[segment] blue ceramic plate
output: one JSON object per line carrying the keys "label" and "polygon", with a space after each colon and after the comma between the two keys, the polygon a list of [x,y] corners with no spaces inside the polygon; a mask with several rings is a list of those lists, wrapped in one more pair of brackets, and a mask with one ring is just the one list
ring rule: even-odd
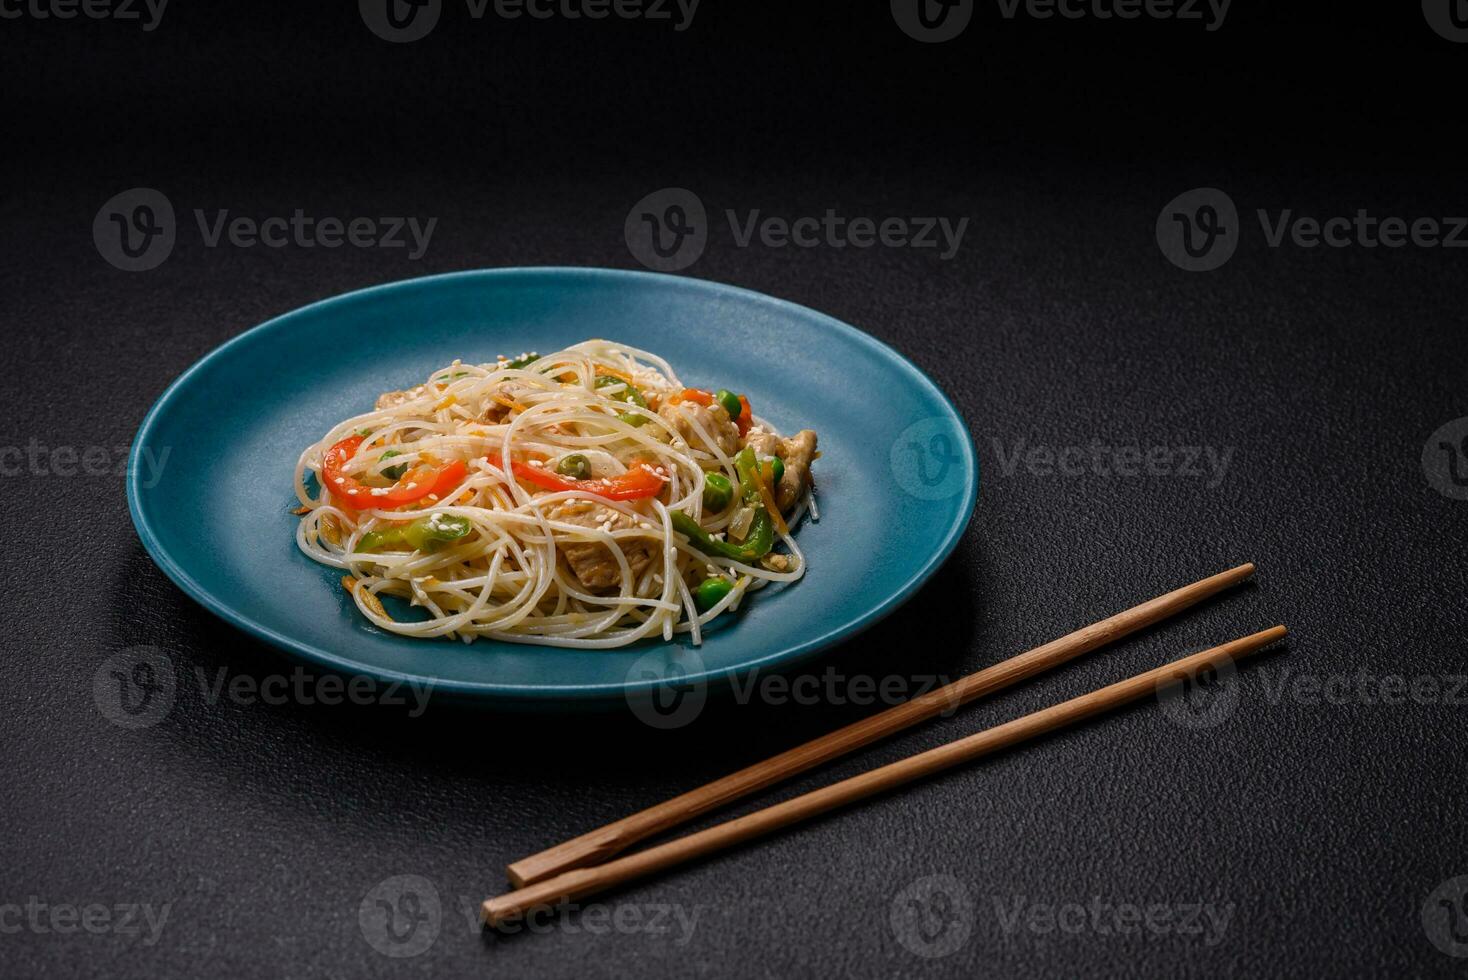
{"label": "blue ceramic plate", "polygon": [[[784,668],[846,639],[897,608],[937,569],[959,541],[975,505],[979,472],[967,428],[946,396],[902,355],[852,327],[806,308],[739,288],[681,277],[601,269],[530,268],[465,272],[384,285],[319,302],[262,324],[216,349],[175,381],[149,412],[132,447],[127,488],[130,511],[144,548],[181,589],[233,625],[317,665],[386,679],[430,683],[436,692],[522,706],[571,707],[608,702],[653,689],[665,671],[711,686],[758,669]],[[685,639],[608,651],[578,651],[499,643],[415,640],[381,632],[363,621],[339,585],[340,573],[306,559],[294,545],[292,473],[299,452],[341,419],[367,410],[381,391],[412,386],[456,357],[476,363],[525,350],[553,351],[591,337],[605,337],[657,352],[689,383],[746,391],[757,412],[786,433],[805,426],[817,430],[823,455],[816,467],[821,517],[796,533],[809,562],[806,578],[789,588],[762,590],[695,648]],[[145,450],[168,461],[160,475],[139,462]]]}

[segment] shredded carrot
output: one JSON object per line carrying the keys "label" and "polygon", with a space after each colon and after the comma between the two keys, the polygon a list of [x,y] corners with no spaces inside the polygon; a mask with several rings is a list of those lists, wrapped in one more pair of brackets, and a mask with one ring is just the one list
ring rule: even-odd
{"label": "shredded carrot", "polygon": [[434,407],[433,411],[439,411],[456,404],[457,400],[455,396],[450,394]]}
{"label": "shredded carrot", "polygon": [[686,388],[681,391],[681,399],[692,401],[705,406],[713,405],[714,399],[712,394],[700,389]]}
{"label": "shredded carrot", "polygon": [[631,375],[617,370],[600,365],[596,365],[596,373],[599,375],[605,375],[613,377],[623,381],[629,384],[634,384],[634,380]]}
{"label": "shredded carrot", "polygon": [[789,535],[789,529],[769,489],[765,483],[759,466],[755,466],[752,470],[755,482],[759,490],[764,506],[771,516],[775,528],[782,534]]}
{"label": "shredded carrot", "polygon": [[507,398],[497,393],[491,396],[494,401],[501,405],[514,411],[523,412],[528,411],[527,407],[512,399]]}

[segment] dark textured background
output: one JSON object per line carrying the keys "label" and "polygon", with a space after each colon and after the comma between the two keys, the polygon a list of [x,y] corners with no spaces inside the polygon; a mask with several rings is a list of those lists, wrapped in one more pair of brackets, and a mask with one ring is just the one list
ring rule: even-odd
{"label": "dark textured background", "polygon": [[[1436,493],[1418,462],[1429,433],[1465,413],[1464,251],[1266,248],[1252,211],[1429,216],[1468,214],[1457,151],[1468,48],[1434,35],[1414,3],[1370,15],[1328,4],[1235,4],[1221,31],[1177,22],[1005,21],[987,4],[957,41],[923,47],[898,32],[883,2],[841,12],[705,0],[689,31],[643,22],[473,22],[453,3],[429,39],[396,47],[369,35],[351,4],[171,5],[156,32],[113,21],[0,20],[6,191],[0,210],[0,323],[4,323],[3,445],[124,446],[166,384],[211,348],[265,318],[346,290],[420,274],[507,264],[636,265],[621,238],[627,208],[655,188],[684,185],[721,213],[968,216],[970,231],[951,262],[921,250],[736,247],[721,223],[691,274],[753,288],[824,310],[889,342],[931,374],[967,415],[985,469],[976,516],[954,559],[904,611],[806,669],[856,675],[960,675],[1237,561],[1259,562],[1257,586],[765,796],[770,800],[905,755],[1276,621],[1292,627],[1289,647],[1240,672],[1237,709],[1215,728],[1186,728],[1153,703],[601,899],[614,907],[673,903],[698,920],[691,935],[591,934],[575,912],[536,935],[494,936],[471,927],[466,909],[501,888],[504,863],[866,714],[861,706],[712,703],[692,727],[662,734],[623,716],[564,719],[495,716],[436,705],[416,720],[385,708],[209,703],[192,675],[264,677],[292,665],[203,613],[151,566],[129,524],[119,477],[4,476],[4,680],[0,687],[0,974],[7,976],[734,975],[1238,976],[1461,975],[1466,964],[1429,942],[1433,889],[1468,870],[1463,694],[1429,704],[1311,703],[1286,678],[1462,675],[1467,504]],[[204,248],[186,216],[195,207],[263,217],[302,208],[313,214],[438,216],[430,251]],[[1233,910],[1223,937],[1007,931],[1000,910],[1093,901],[1209,904]],[[1038,475],[1000,462],[1021,438],[1031,445],[1207,446],[1233,455],[1223,479]],[[157,271],[128,275],[101,261],[89,229],[104,200],[134,185],[162,189],[186,219],[176,251]],[[1246,217],[1239,252],[1217,272],[1189,275],[1166,262],[1152,234],[1162,204],[1201,184],[1226,189]],[[111,654],[140,643],[166,650],[185,680],[166,720],[135,732],[112,725],[93,702],[93,677]],[[390,961],[364,940],[357,909],[368,889],[397,873],[428,877],[444,901],[439,937],[424,955]],[[9,929],[30,899],[51,904],[167,904],[160,939]],[[892,923],[910,884],[934,874],[962,883],[956,952],[921,958]]]}

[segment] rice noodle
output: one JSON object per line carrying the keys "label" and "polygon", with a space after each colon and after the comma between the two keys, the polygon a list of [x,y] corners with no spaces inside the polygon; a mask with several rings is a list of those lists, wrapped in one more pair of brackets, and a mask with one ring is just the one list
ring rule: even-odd
{"label": "rice noodle", "polygon": [[[351,592],[361,614],[379,628],[406,636],[496,640],[574,648],[611,648],[687,632],[697,644],[713,619],[738,608],[749,592],[802,578],[806,562],[790,534],[777,535],[788,550],[782,561],[746,563],[703,553],[673,531],[670,514],[682,511],[715,536],[725,531],[741,505],[737,501],[717,514],[703,514],[704,474],[719,471],[738,487],[733,460],[694,418],[686,418],[696,449],[657,410],[684,387],[668,363],[650,352],[594,339],[512,369],[506,361],[484,365],[452,363],[399,403],[345,419],[302,452],[295,470],[295,489],[305,511],[296,529],[296,544],[305,555],[356,580]],[[355,434],[364,438],[340,472],[365,483],[389,486],[383,469],[466,461],[469,473],[448,500],[427,499],[392,511],[341,506],[324,485],[323,458],[331,447]],[[511,462],[540,459],[548,471],[571,452],[585,456],[593,478],[613,478],[644,462],[666,480],[658,496],[617,502],[580,489],[549,491],[511,475]],[[469,521],[471,531],[436,551],[409,551],[407,545],[358,553],[363,536],[437,513]],[[567,545],[602,545],[619,573],[615,586],[591,590],[580,581],[563,551]],[[558,503],[583,500],[633,523],[631,527],[585,526],[556,518]],[[694,605],[692,590],[711,574],[730,579],[730,592],[704,613]],[[377,595],[398,596],[424,612],[411,622],[385,618],[375,608]],[[631,379],[650,404],[646,409],[626,400],[625,380],[596,388],[597,376]],[[788,518],[791,529],[815,502],[809,489]],[[628,548],[650,551],[652,561],[635,574]]]}

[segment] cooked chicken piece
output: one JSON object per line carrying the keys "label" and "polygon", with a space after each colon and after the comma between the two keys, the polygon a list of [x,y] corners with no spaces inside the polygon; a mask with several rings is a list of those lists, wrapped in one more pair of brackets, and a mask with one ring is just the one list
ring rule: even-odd
{"label": "cooked chicken piece", "polygon": [[423,395],[425,385],[420,385],[412,389],[386,392],[380,395],[375,404],[375,410],[381,410],[397,406],[413,400]]}
{"label": "cooked chicken piece", "polygon": [[752,449],[758,458],[767,458],[779,455],[781,441],[780,437],[759,427],[751,427],[745,435],[745,445]]}
{"label": "cooked chicken piece", "polygon": [[663,405],[657,413],[672,425],[692,448],[709,452],[713,452],[694,427],[694,422],[715,441],[719,450],[729,456],[739,449],[740,439],[738,430],[723,407],[717,404],[705,406],[692,401],[682,401],[675,405]]}
{"label": "cooked chicken piece", "polygon": [[816,453],[817,437],[813,430],[802,430],[793,437],[782,438],[759,428],[751,428],[747,434],[746,443],[760,458],[777,457],[784,463],[784,473],[775,491],[776,503],[782,511],[789,510],[803,495],[810,480],[810,467]]}
{"label": "cooked chicken piece", "polygon": [[788,510],[801,498],[810,482],[810,468],[816,454],[817,438],[815,431],[806,429],[789,438],[783,440],[778,454],[785,464],[785,470],[776,491],[776,503],[783,510]]}
{"label": "cooked chicken piece", "polygon": [[[620,582],[621,569],[610,549],[603,544],[592,542],[562,544],[562,550],[578,580],[589,589],[603,589],[615,586]],[[556,503],[546,510],[546,516],[557,521],[608,531],[618,531],[633,527],[635,522],[619,511],[585,500],[569,500]],[[645,541],[623,543],[622,549],[634,577],[640,576],[653,559],[652,547]]]}

